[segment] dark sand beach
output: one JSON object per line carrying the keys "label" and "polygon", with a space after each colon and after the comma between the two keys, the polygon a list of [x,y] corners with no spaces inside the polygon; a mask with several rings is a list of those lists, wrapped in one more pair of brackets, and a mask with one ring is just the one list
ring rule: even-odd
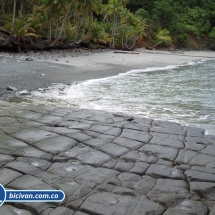
{"label": "dark sand beach", "polygon": [[[188,51],[184,52],[180,51],[176,52],[162,51],[150,51],[143,49],[137,49],[138,54],[130,54],[116,53],[112,50],[102,50],[90,51],[86,50],[78,51],[63,51],[41,52],[17,53],[0,53],[0,99],[7,100],[15,96],[14,91],[6,89],[10,86],[15,87],[19,91],[25,90],[30,91],[48,87],[52,85],[52,83],[58,83],[71,84],[75,82],[83,81],[91,79],[94,79],[117,75],[121,73],[136,69],[144,69],[152,67],[159,67],[171,65],[176,65],[183,62],[188,62],[192,60],[205,59],[215,59],[215,52],[193,51]],[[26,58],[30,59],[30,61],[26,61]]]}

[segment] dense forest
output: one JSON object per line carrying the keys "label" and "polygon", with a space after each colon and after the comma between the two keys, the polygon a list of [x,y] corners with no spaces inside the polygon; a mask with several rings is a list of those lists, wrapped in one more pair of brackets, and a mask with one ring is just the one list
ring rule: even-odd
{"label": "dense forest", "polygon": [[85,46],[91,48],[106,47],[130,50],[137,46],[141,47],[145,46],[150,48],[159,47],[188,48],[215,48],[215,0],[114,0],[31,0],[0,0],[0,47],[16,48],[19,51],[35,48],[36,49]]}

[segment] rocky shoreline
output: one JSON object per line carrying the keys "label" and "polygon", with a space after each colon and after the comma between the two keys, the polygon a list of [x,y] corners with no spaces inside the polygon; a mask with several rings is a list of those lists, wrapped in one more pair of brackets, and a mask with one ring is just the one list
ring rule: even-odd
{"label": "rocky shoreline", "polygon": [[[0,182],[6,189],[25,190],[51,189],[63,190],[66,195],[65,201],[58,203],[39,202],[35,203],[6,203],[0,207],[0,214],[47,215],[137,215],[142,214],[165,215],[186,215],[190,214],[201,215],[215,215],[215,135],[205,135],[204,129],[184,126],[177,123],[136,117],[119,113],[110,113],[103,111],[87,110],[68,107],[47,106],[24,103],[10,103],[0,100]],[[83,51],[78,58],[75,53],[67,53],[63,56],[64,52],[57,52],[53,55],[47,54],[47,59],[39,54],[6,54],[0,55],[1,67],[0,79],[1,95],[0,99],[9,100],[18,94],[15,93],[25,90],[29,91],[50,86],[54,83],[70,84],[74,82],[115,75],[133,68],[144,68],[169,65],[199,59],[214,59],[214,53],[202,52],[191,53],[149,52],[139,49],[139,55],[129,55],[119,54],[115,55],[112,51],[102,53],[90,53]],[[17,89],[8,89],[9,85]]]}
{"label": "rocky shoreline", "polygon": [[0,176],[0,183],[8,189],[22,190],[31,189],[59,189],[64,191],[66,195],[65,201],[58,203],[27,203],[23,202],[17,203],[6,203],[0,207],[0,214],[13,214],[36,215],[91,215],[95,214],[108,215],[137,215],[142,214],[165,215],[186,215],[190,214],[201,215],[213,215],[215,211],[215,135],[205,135],[203,129],[184,126],[173,122],[153,120],[148,118],[140,118],[118,113],[110,113],[103,111],[86,110],[75,108],[35,105],[24,103],[17,104],[13,103],[0,102]]}

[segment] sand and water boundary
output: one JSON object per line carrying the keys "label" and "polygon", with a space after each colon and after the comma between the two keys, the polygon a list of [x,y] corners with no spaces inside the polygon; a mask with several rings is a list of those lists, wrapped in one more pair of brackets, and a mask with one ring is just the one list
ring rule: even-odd
{"label": "sand and water boundary", "polygon": [[180,63],[187,62],[194,60],[211,60],[215,59],[215,52],[209,51],[156,51],[158,50],[151,51],[143,49],[137,49],[138,54],[130,54],[116,53],[112,50],[98,50],[94,51],[84,50],[75,50],[71,51],[67,50],[55,50],[51,52],[40,52],[18,53],[0,53],[0,99],[7,100],[14,96],[14,92],[6,89],[9,86],[13,86],[19,91],[25,90],[30,91],[48,87],[55,83],[71,84],[77,82],[106,77],[113,76],[130,71],[130,70],[143,69],[154,67],[162,67],[170,65],[176,65]]}

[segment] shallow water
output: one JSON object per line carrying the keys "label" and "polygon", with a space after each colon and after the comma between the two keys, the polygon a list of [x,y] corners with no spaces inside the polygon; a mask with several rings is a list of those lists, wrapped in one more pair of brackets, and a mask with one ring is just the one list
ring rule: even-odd
{"label": "shallow water", "polygon": [[194,61],[188,63],[175,66],[170,66],[163,68],[152,68],[140,70],[135,70],[113,77],[101,79],[91,80],[71,86],[57,85],[52,87],[44,93],[37,92],[33,92],[34,101],[42,103],[54,103],[60,105],[65,105],[74,106],[82,108],[99,109],[115,112],[124,112],[135,115],[141,116],[145,116],[157,119],[176,121],[186,125],[200,126],[206,130],[206,133],[215,134],[215,61]]}

